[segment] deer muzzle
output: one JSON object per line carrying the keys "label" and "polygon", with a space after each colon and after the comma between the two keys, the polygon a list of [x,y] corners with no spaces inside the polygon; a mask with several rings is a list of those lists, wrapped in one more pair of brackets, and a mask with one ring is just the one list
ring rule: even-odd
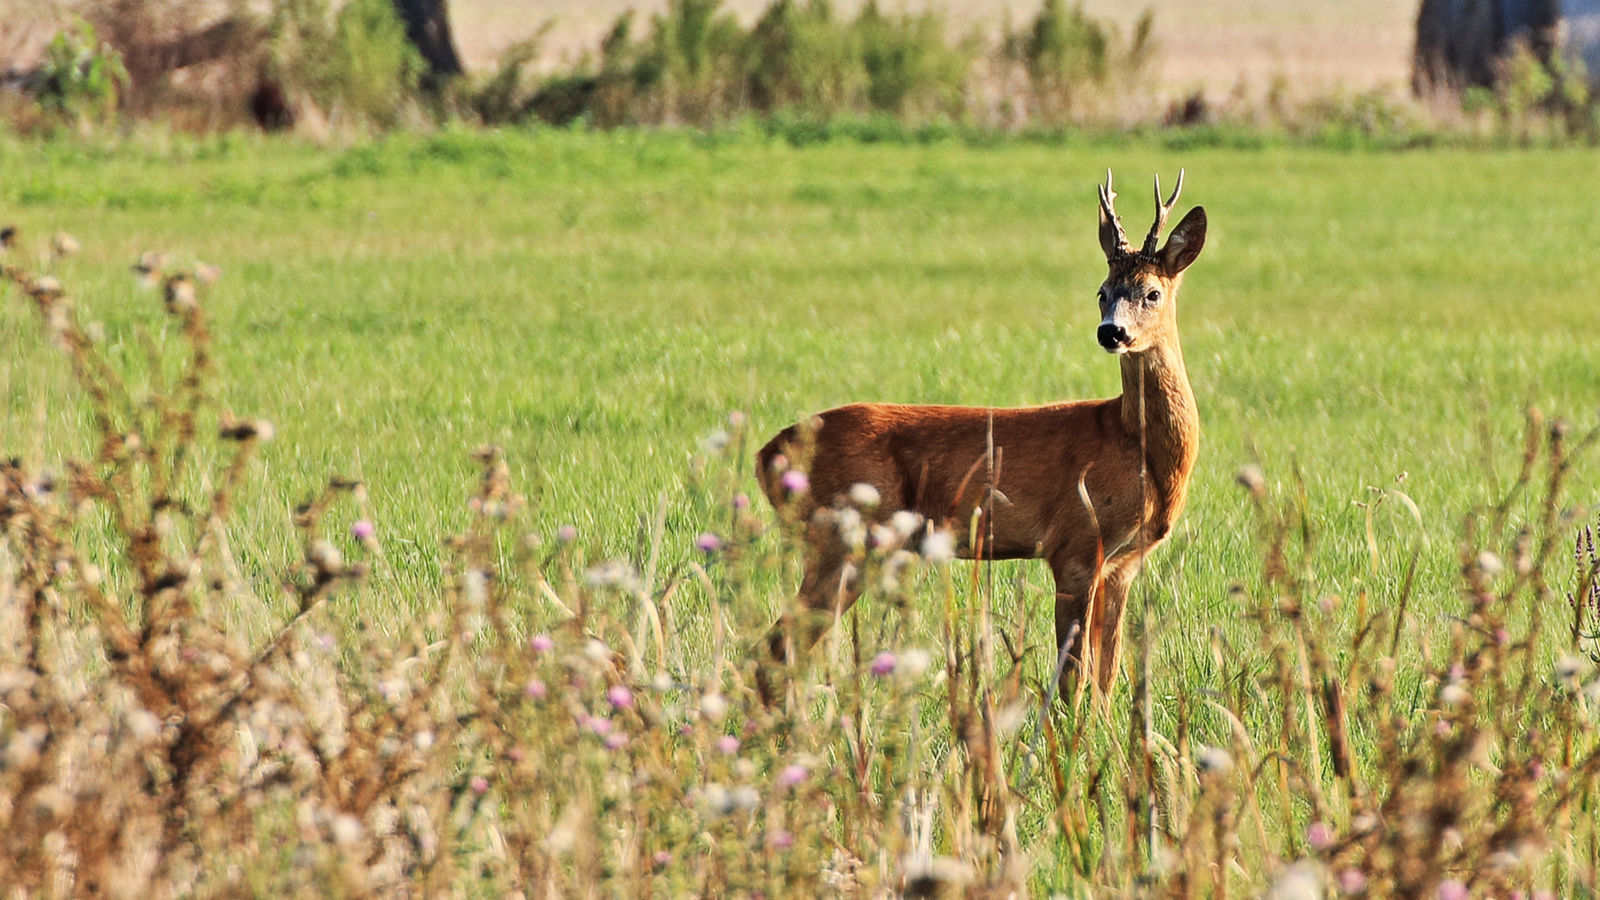
{"label": "deer muzzle", "polygon": [[1124,353],[1132,342],[1132,338],[1124,326],[1116,322],[1112,317],[1108,316],[1099,326],[1097,333],[1097,340],[1104,349],[1112,353]]}

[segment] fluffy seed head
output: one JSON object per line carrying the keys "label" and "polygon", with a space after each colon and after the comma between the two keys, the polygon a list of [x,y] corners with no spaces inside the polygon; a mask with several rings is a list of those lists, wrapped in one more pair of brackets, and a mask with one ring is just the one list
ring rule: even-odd
{"label": "fluffy seed head", "polygon": [[950,531],[940,529],[930,532],[922,543],[921,551],[924,558],[936,564],[945,564],[956,558],[956,542],[955,537]]}
{"label": "fluffy seed head", "polygon": [[850,499],[855,505],[866,508],[872,508],[877,506],[881,498],[880,493],[876,487],[865,483],[855,483],[850,490]]}

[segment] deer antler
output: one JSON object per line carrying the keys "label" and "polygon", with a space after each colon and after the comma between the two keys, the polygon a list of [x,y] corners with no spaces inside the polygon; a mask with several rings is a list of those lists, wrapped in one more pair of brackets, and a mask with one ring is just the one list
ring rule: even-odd
{"label": "deer antler", "polygon": [[1156,208],[1156,217],[1142,248],[1142,255],[1153,258],[1156,252],[1160,235],[1182,189],[1184,170],[1180,168],[1180,173],[1173,191],[1165,203],[1162,202],[1159,174],[1154,178],[1154,193]]}
{"label": "deer antler", "polygon": [[1114,201],[1116,194],[1112,187],[1112,172],[1108,167],[1106,184],[1098,186],[1101,209],[1105,219],[1114,226],[1117,238],[1119,254],[1131,253],[1132,249],[1118,217],[1114,210]]}

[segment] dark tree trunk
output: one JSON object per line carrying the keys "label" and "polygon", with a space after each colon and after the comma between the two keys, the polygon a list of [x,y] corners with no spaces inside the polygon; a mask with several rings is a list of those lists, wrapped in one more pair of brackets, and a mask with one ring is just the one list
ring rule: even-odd
{"label": "dark tree trunk", "polygon": [[1538,58],[1547,62],[1556,50],[1562,0],[1423,0],[1418,14],[1413,69],[1413,89],[1420,97],[1440,90],[1453,92],[1471,86],[1492,87],[1497,76],[1499,60],[1516,41],[1523,41]]}
{"label": "dark tree trunk", "polygon": [[424,85],[434,90],[463,70],[453,40],[449,21],[448,0],[393,0],[395,8],[405,25],[408,38],[419,51],[428,67]]}
{"label": "dark tree trunk", "polygon": [[1413,71],[1413,88],[1417,94],[1424,95],[1440,90],[1454,91],[1471,86],[1492,86],[1495,75],[1495,62],[1500,53],[1505,34],[1499,3],[1495,0],[1424,0],[1419,9]]}

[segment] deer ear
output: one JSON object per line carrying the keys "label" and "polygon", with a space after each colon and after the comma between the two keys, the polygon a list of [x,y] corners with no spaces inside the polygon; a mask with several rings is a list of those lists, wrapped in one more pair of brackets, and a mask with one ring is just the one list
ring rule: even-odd
{"label": "deer ear", "polygon": [[1203,207],[1195,207],[1189,211],[1183,219],[1173,230],[1161,254],[1161,262],[1169,278],[1182,272],[1197,259],[1204,245],[1207,227],[1207,219]]}
{"label": "deer ear", "polygon": [[1099,241],[1106,257],[1109,260],[1118,255],[1122,248],[1123,236],[1117,222],[1108,216],[1103,206],[1099,211]]}

